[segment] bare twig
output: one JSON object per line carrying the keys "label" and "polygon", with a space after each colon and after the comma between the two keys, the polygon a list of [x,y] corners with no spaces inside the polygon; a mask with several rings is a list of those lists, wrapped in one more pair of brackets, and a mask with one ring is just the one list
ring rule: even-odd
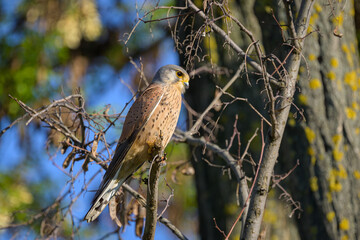
{"label": "bare twig", "polygon": [[22,116],[18,118],[5,128],[0,132],[0,137],[8,130],[19,122],[26,118],[31,114],[27,113]]}
{"label": "bare twig", "polygon": [[81,142],[65,125],[55,121],[55,122],[50,121],[44,117],[38,114],[37,115],[37,111],[28,106],[21,101],[11,96],[10,97],[18,103],[30,116],[34,116],[35,115],[41,120],[46,123],[52,128],[63,134],[67,137],[71,138],[78,146],[79,144],[80,146]]}
{"label": "bare twig", "polygon": [[[245,203],[235,222],[233,224],[230,230],[225,239],[226,240],[228,240],[236,224],[240,219],[243,215],[245,211],[245,215],[246,213],[245,209],[246,210],[248,202],[252,194],[255,184],[256,181],[258,177],[260,166],[262,162],[265,144],[264,140],[263,127],[263,121],[261,121],[261,132],[262,146],[259,161],[256,173],[254,179],[248,195],[245,201]],[[242,231],[243,232],[245,228],[245,221],[243,221],[242,228],[241,232]],[[246,214],[245,217],[246,219]]]}
{"label": "bare twig", "polygon": [[223,94],[223,92],[226,92],[229,87],[237,80],[240,75],[241,71],[244,69],[245,63],[243,62],[239,67],[237,71],[225,86],[222,90],[224,91],[220,93],[215,96],[213,100],[208,106],[204,112],[203,110],[203,112],[192,127],[189,131],[192,134],[196,133],[198,130],[200,126],[205,115],[213,108],[215,104],[217,104],[219,100]]}
{"label": "bare twig", "polygon": [[234,99],[230,102],[233,103],[235,101],[242,101],[246,102],[255,113],[270,126],[272,126],[272,124],[258,111],[260,110],[258,110],[251,104],[247,98],[244,98],[236,97],[231,94],[227,92],[224,92],[224,90],[220,88],[219,88],[221,91],[222,92],[226,95],[227,95]]}
{"label": "bare twig", "polygon": [[158,216],[157,219],[159,220],[163,215],[166,211],[167,209],[170,205],[170,200],[174,195],[174,190],[167,184],[166,184],[169,189],[170,189],[171,193],[165,201],[166,201],[166,205],[162,211]]}
{"label": "bare twig", "polygon": [[71,95],[65,98],[58,100],[54,101],[50,104],[44,109],[32,115],[30,119],[26,122],[26,126],[27,125],[35,118],[43,114],[51,108],[63,102],[66,102],[74,98],[78,98],[83,100],[83,99],[82,95],[78,94],[74,94],[76,95]]}
{"label": "bare twig", "polygon": [[259,129],[257,128],[251,138],[249,139],[244,151],[242,156],[241,157],[239,161],[242,162],[245,158],[246,154],[248,154],[248,150],[252,141],[254,140],[257,135]]}
{"label": "bare twig", "polygon": [[[225,31],[224,31],[212,21],[208,19],[207,15],[202,11],[190,0],[186,1],[188,2],[189,7],[197,12],[197,15],[206,20],[213,30],[226,40],[226,41],[239,55],[245,57],[247,62],[254,68],[259,72],[263,72],[263,68],[256,62],[245,53],[239,46],[239,45],[234,42]],[[284,87],[286,85],[282,82],[278,82],[272,78],[274,77],[267,73],[263,73],[266,74],[271,79],[271,83],[272,83],[280,87]]]}
{"label": "bare twig", "polygon": [[[183,240],[187,240],[187,237],[175,226],[166,218],[164,217],[160,217],[158,221],[162,223],[171,230],[179,239]],[[147,207],[146,203],[146,199],[140,194],[135,190],[128,185],[129,184],[124,183],[122,186],[122,188],[131,194],[143,207]]]}
{"label": "bare twig", "polygon": [[[206,141],[203,137],[199,138],[195,138],[188,132],[184,132],[178,129],[177,129],[175,133],[179,139],[175,139],[179,141],[184,141],[191,145],[196,146],[201,146],[205,147],[216,154],[225,161],[234,174],[235,178],[239,185],[240,197],[240,205],[245,207],[245,202],[248,196],[248,187],[245,176],[238,161],[225,149],[220,148],[219,146],[213,143]],[[246,207],[245,212],[248,211]]]}
{"label": "bare twig", "polygon": [[214,217],[213,219],[215,226],[215,228],[221,233],[222,233],[223,236],[226,237],[225,232],[222,230],[220,228],[217,224],[216,220]]}
{"label": "bare twig", "polygon": [[292,207],[293,205],[293,208],[289,216],[290,217],[292,217],[294,213],[298,210],[302,212],[304,210],[302,210],[300,202],[294,200],[290,194],[285,190],[285,188],[280,185],[280,182],[289,176],[300,164],[299,160],[298,159],[294,167],[287,172],[286,174],[280,175],[273,175],[273,187],[277,186],[282,192],[279,197],[279,199],[283,198],[287,201],[285,202],[289,202]]}

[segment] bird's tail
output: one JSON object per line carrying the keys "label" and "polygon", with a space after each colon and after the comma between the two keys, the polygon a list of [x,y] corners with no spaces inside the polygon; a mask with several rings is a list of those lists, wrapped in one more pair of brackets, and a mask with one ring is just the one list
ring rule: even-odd
{"label": "bird's tail", "polygon": [[115,194],[120,187],[125,181],[127,179],[121,180],[114,179],[110,181],[109,181],[105,187],[104,187],[100,193],[96,193],[97,197],[95,197],[92,206],[84,218],[88,222],[90,222],[96,219],[101,213],[109,202],[110,200]]}

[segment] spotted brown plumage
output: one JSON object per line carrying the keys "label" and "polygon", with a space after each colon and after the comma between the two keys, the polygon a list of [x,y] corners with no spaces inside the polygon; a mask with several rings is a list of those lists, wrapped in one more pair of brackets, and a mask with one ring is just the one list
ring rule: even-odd
{"label": "spotted brown plumage", "polygon": [[166,147],[176,127],[180,112],[181,106],[181,95],[185,90],[188,85],[189,80],[189,76],[183,68],[175,65],[166,65],[159,69],[153,79],[151,84],[144,90],[131,107],[126,117],[121,135],[112,160],[94,197],[92,206],[86,215],[84,219],[90,222],[97,218],[123,183],[146,161],[151,159],[152,149],[155,145],[162,150]]}

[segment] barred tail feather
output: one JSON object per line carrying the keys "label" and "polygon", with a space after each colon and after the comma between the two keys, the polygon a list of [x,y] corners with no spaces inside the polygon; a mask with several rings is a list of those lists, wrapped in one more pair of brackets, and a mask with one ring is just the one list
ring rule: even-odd
{"label": "barred tail feather", "polygon": [[88,222],[94,221],[101,213],[108,204],[110,200],[115,194],[120,187],[125,181],[126,179],[122,180],[112,179],[107,185],[99,195],[93,202],[92,206],[84,218]]}

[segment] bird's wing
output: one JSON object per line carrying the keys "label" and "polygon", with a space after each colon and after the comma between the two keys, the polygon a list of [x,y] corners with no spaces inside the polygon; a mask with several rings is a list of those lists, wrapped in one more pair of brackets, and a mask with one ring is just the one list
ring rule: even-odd
{"label": "bird's wing", "polygon": [[109,166],[105,174],[98,190],[94,198],[94,201],[98,197],[106,186],[109,181],[114,178],[122,162],[135,140],[141,130],[150,118],[159,104],[164,94],[164,88],[159,84],[151,84],[144,91],[134,103],[130,109],[127,115],[123,126],[122,133],[115,151],[115,153]]}

